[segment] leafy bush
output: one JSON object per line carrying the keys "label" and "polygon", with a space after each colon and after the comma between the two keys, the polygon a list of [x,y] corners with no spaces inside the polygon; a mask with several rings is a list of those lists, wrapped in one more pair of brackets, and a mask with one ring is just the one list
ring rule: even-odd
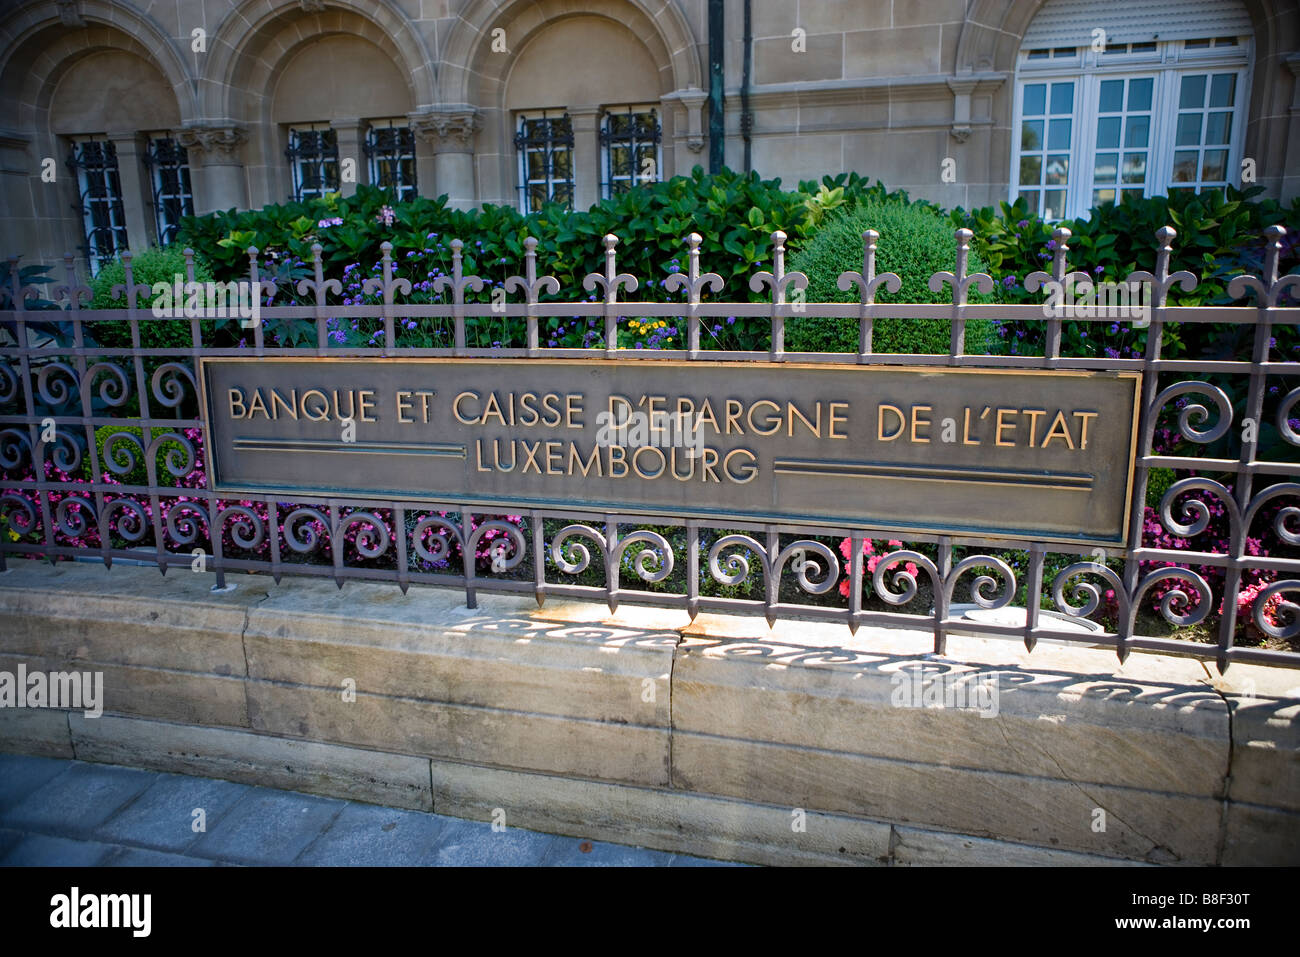
{"label": "leafy bush", "polygon": [[[95,439],[102,480],[115,484],[147,486],[149,483],[145,456],[140,456],[132,443],[122,443],[112,449],[115,461],[123,463],[128,462],[131,453],[135,455],[134,467],[125,474],[120,475],[109,470],[104,454],[104,443],[115,433],[130,433],[147,448],[149,443],[144,439],[142,427],[107,425],[95,428]],[[185,460],[184,448],[177,442],[169,440],[160,443],[156,453],[155,466],[159,484],[164,486],[190,484],[177,479],[167,468],[167,456],[174,451],[174,457],[181,461]],[[84,456],[82,467],[82,477],[89,482],[95,481],[90,456]],[[202,487],[204,476],[200,473],[197,484],[188,487]]]}
{"label": "leafy bush", "polygon": [[[956,250],[954,231],[932,206],[921,203],[864,201],[850,211],[831,217],[804,248],[791,257],[790,268],[805,272],[809,276],[808,302],[858,302],[860,294],[856,286],[845,292],[836,285],[841,271],[861,271],[863,254],[862,233],[869,228],[881,233],[876,256],[877,273],[896,272],[903,282],[897,295],[881,289],[878,302],[939,303],[952,301],[949,287],[937,294],[930,291],[927,281],[934,272],[954,269]],[[911,354],[948,353],[952,323],[942,319],[901,319],[879,318],[874,322],[873,351]],[[787,321],[787,347],[792,351],[829,352],[857,352],[859,328],[857,320],[810,316]],[[986,353],[992,340],[992,324],[981,319],[966,322],[966,352],[977,354]],[[967,265],[968,274],[986,271],[982,260],[973,250]],[[972,286],[967,300],[971,302],[992,301]]]}
{"label": "leafy bush", "polygon": [[[779,229],[789,234],[789,249],[796,249],[830,210],[850,210],[863,201],[908,203],[906,195],[852,173],[801,183],[797,191],[781,189],[781,182],[725,170],[707,175],[697,166],[692,174],[641,186],[577,212],[553,204],[527,216],[512,207],[490,205],[466,210],[447,208],[446,196],[397,202],[390,191],[361,185],[350,198],[331,193],[321,199],[268,206],[258,210],[219,212],[183,220],[179,239],[208,255],[218,280],[247,277],[247,246],[258,246],[265,274],[289,281],[309,277],[313,243],[321,243],[325,276],[343,279],[342,305],[379,301],[363,293],[364,280],[380,274],[380,243],[393,243],[394,275],[413,283],[409,302],[443,302],[431,283],[451,270],[451,240],[463,239],[463,272],[481,276],[487,285],[481,293],[466,292],[467,301],[487,302],[508,275],[521,274],[526,236],[538,238],[538,273],[557,277],[561,291],[542,300],[591,301],[596,297],[581,286],[585,275],[602,267],[606,233],[618,235],[618,268],[639,278],[636,299],[659,302],[679,301],[685,297],[662,288],[667,275],[688,269],[685,239],[692,231],[701,234],[700,270],[718,272],[727,285],[717,298],[766,302],[768,294],[749,291],[748,277],[771,264],[771,233]],[[767,350],[768,321],[740,319],[706,331],[705,347]],[[543,345],[596,346],[602,334],[597,326],[554,317],[541,321]],[[522,345],[521,324],[473,318],[466,323],[471,346]],[[649,337],[627,317],[619,329],[619,345],[675,347],[685,335],[665,326]],[[375,329],[331,326],[338,343],[365,344]],[[437,344],[438,328],[419,322],[412,345]],[[288,282],[281,282],[276,304],[298,302]]]}
{"label": "leafy bush", "polygon": [[[132,266],[134,284],[152,286],[157,282],[173,283],[178,275],[185,281],[186,267],[182,243],[164,247],[151,247],[133,257]],[[145,348],[168,349],[186,349],[192,347],[190,323],[171,319],[143,319],[140,323],[141,346]],[[90,309],[127,309],[128,301],[124,293],[115,299],[112,293],[114,285],[124,285],[126,281],[125,265],[118,257],[105,265],[91,281],[93,296]],[[131,344],[129,322],[87,323],[89,330],[97,344],[111,348],[130,348]],[[195,255],[195,278],[199,283],[213,280],[212,271],[203,259]],[[142,308],[152,306],[155,296],[151,292],[137,298],[137,305]]]}

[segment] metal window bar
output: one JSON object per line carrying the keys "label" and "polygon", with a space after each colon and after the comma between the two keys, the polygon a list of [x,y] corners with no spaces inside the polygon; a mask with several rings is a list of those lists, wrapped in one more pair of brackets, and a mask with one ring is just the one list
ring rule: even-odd
{"label": "metal window bar", "polygon": [[320,125],[304,126],[289,129],[289,146],[284,153],[290,164],[293,191],[291,199],[298,201],[321,197],[329,192],[338,190],[340,185],[340,170],[336,130]]}
{"label": "metal window bar", "polygon": [[73,143],[66,165],[75,174],[79,192],[79,203],[74,206],[82,219],[85,241],[81,248],[92,275],[97,275],[100,268],[129,246],[117,158],[114,144],[109,140],[81,139]]}
{"label": "metal window bar", "polygon": [[604,179],[602,183],[603,197],[609,198],[640,184],[659,180],[660,160],[659,150],[662,134],[656,109],[640,110],[630,107],[623,110],[605,112],[598,138],[603,149]]}
{"label": "metal window bar", "polygon": [[574,139],[570,117],[566,112],[559,116],[547,111],[542,113],[521,116],[514,142],[519,158],[520,209],[525,212],[539,211],[546,202],[556,202],[572,209],[574,193],[573,147]]}
{"label": "metal window bar", "polygon": [[193,215],[193,199],[187,150],[171,136],[150,137],[143,160],[149,172],[157,241],[162,246],[170,245],[174,240],[182,217]]}
{"label": "metal window bar", "polygon": [[368,127],[363,150],[368,160],[370,184],[393,189],[399,201],[409,200],[417,196],[417,181],[414,134],[409,125],[400,125],[391,120],[386,125],[372,124]]}
{"label": "metal window bar", "polygon": [[[1134,650],[1212,659],[1222,671],[1235,661],[1300,668],[1300,652],[1236,642],[1243,575],[1262,571],[1273,579],[1241,613],[1265,634],[1284,641],[1300,635],[1300,578],[1300,557],[1250,553],[1249,538],[1262,532],[1261,509],[1284,505],[1271,523],[1283,547],[1300,545],[1295,462],[1259,458],[1256,439],[1243,440],[1236,459],[1164,454],[1152,446],[1160,412],[1174,411],[1180,437],[1204,445],[1249,420],[1260,425],[1270,381],[1285,383],[1269,414],[1285,446],[1300,447],[1300,362],[1273,356],[1273,330],[1300,323],[1300,274],[1278,275],[1284,228],[1269,227],[1261,276],[1239,275],[1227,287],[1237,305],[1169,306],[1170,287],[1195,290],[1196,277],[1168,269],[1174,230],[1160,229],[1155,269],[1126,277],[1153,287],[1147,351],[1138,359],[1060,355],[1060,319],[1046,318],[1043,305],[968,303],[965,291],[990,279],[965,273],[970,230],[959,230],[956,268],[933,275],[929,288],[955,287],[954,304],[877,303],[877,289],[897,290],[899,277],[874,272],[875,232],[864,235],[863,269],[840,276],[844,288],[859,288],[859,303],[786,303],[782,291],[807,279],[777,266],[751,283],[772,289],[771,303],[700,301],[713,274],[700,275],[697,235],[688,239],[687,303],[619,301],[619,290],[636,289],[635,277],[617,271],[615,236],[607,236],[604,270],[588,276],[588,288],[604,287],[605,302],[538,302],[534,242],[529,241],[528,277],[512,277],[506,288],[525,293],[527,302],[464,301],[479,278],[461,274],[461,242],[454,243],[453,302],[402,304],[404,317],[452,319],[457,325],[457,347],[417,348],[388,343],[383,350],[332,346],[319,322],[316,342],[297,347],[265,344],[259,328],[253,349],[204,346],[197,318],[191,322],[190,349],[141,348],[140,323],[148,314],[125,255],[131,348],[88,347],[96,322],[123,321],[122,311],[83,309],[91,297],[66,257],[67,282],[54,292],[74,333],[71,347],[37,333],[50,312],[26,310],[37,289],[22,286],[16,257],[9,259],[10,308],[0,315],[0,460],[0,572],[15,558],[144,561],[165,569],[192,563],[195,543],[205,544],[218,589],[232,570],[351,579],[462,587],[471,607],[479,591],[521,593],[669,607],[693,616],[710,611],[835,622],[930,629],[939,654],[952,630],[1022,640],[1029,650],[1045,638],[1113,647],[1122,662]],[[984,608],[1006,608],[1018,591],[1018,574],[995,553],[1027,544],[973,535],[906,533],[908,542],[933,545],[937,558],[903,547],[865,567],[863,541],[900,535],[897,530],[645,516],[570,508],[521,508],[513,521],[455,501],[340,496],[243,493],[233,502],[205,487],[178,487],[198,474],[205,438],[197,409],[195,366],[201,356],[322,354],[344,356],[570,357],[619,363],[701,359],[743,363],[780,357],[807,363],[1142,371],[1143,385],[1124,575],[1096,562],[1089,546],[1030,541],[1025,625],[954,619],[953,592],[963,578]],[[608,318],[613,313],[685,319],[693,326],[722,315],[771,319],[773,334],[769,352],[539,348],[467,348],[463,326],[476,318],[512,319],[522,327],[548,317]],[[1196,471],[1166,492],[1155,518],[1163,531],[1186,540],[1204,529],[1210,502],[1223,509],[1231,525],[1227,548],[1211,552],[1149,545],[1143,539],[1147,477],[1153,467]],[[1210,361],[1162,358],[1159,333],[1165,325],[1205,322],[1242,326],[1252,341],[1250,357]],[[951,320],[953,347],[943,356],[872,352],[870,324],[882,316]],[[966,355],[964,324],[981,317],[1044,323],[1049,333],[1043,356]],[[811,313],[860,323],[860,355],[780,352],[785,319]],[[1158,609],[1169,624],[1196,623],[1222,605],[1217,645],[1140,632],[1137,612],[1160,584],[1175,586]],[[1039,611],[1042,600],[1067,617],[1093,616],[1108,588],[1119,607],[1116,630],[1081,637]],[[384,305],[328,306],[330,314],[392,321],[394,289],[410,292],[392,273],[392,246],[383,246]],[[1069,230],[1058,228],[1052,270],[1027,277],[1026,288],[1047,291],[1074,275],[1067,261]],[[330,283],[315,282],[315,305],[267,305],[261,320],[318,319]],[[734,584],[755,579],[762,597],[741,598],[702,594],[701,581]],[[1234,376],[1247,387],[1243,419],[1212,375]],[[828,592],[844,573],[849,597],[840,604],[806,603],[798,596]],[[895,611],[928,583],[935,600],[928,615]],[[644,590],[683,564],[690,573],[682,591]],[[1043,558],[1049,551],[1080,557],[1047,582]],[[270,298],[285,292],[259,277],[258,251],[249,248],[250,278]],[[142,433],[119,432],[98,451],[95,430],[107,424],[137,426]],[[1204,576],[1187,565],[1223,569],[1224,587],[1216,596]],[[848,539],[847,561],[816,539]],[[581,584],[573,575],[604,568],[603,584]],[[682,531],[686,553],[656,528]],[[94,481],[72,481],[88,456]],[[144,461],[145,484],[128,484],[132,470]],[[867,582],[883,609],[863,602]],[[44,441],[47,418],[57,421],[53,440]],[[1109,317],[1071,316],[1068,322],[1110,321]],[[118,414],[133,399],[139,403],[136,415]],[[475,567],[490,551],[492,567]]]}

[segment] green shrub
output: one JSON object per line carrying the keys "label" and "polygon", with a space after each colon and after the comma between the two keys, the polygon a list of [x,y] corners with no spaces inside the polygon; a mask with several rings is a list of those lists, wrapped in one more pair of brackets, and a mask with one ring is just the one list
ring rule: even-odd
{"label": "green shrub", "polygon": [[[133,257],[132,264],[134,283],[152,286],[158,282],[173,283],[178,274],[184,282],[186,265],[182,248],[176,245],[165,247],[151,247]],[[149,318],[140,321],[141,347],[146,348],[169,349],[187,349],[192,345],[190,323],[182,321]],[[127,309],[126,294],[114,298],[112,292],[114,285],[125,285],[126,277],[124,263],[118,258],[103,266],[91,282],[93,297],[90,307],[96,309]],[[129,324],[125,321],[118,323],[88,323],[91,334],[99,345],[114,348],[129,348],[131,344]],[[195,256],[195,279],[199,282],[211,281],[214,275],[202,258]],[[152,293],[137,298],[137,305],[142,308],[152,305],[155,297]]]}
{"label": "green shrub", "polygon": [[[141,427],[108,425],[95,428],[95,441],[101,473],[108,473],[118,482],[125,485],[148,485],[146,457],[141,455],[131,443],[121,443],[113,449],[115,461],[124,462],[129,458],[127,449],[137,457],[134,466],[126,475],[120,475],[109,469],[104,457],[104,443],[112,434],[122,432],[131,433],[148,448],[148,443],[143,438],[143,431]],[[170,440],[159,444],[156,456],[156,473],[160,485],[167,486],[175,484],[175,477],[167,470],[166,457],[170,450],[175,450],[184,458],[184,448],[178,443]],[[92,475],[92,463],[88,455],[83,458],[83,477],[88,481],[96,481],[98,476]]]}
{"label": "green shrub", "polygon": [[[927,283],[934,272],[954,269],[956,245],[953,228],[929,204],[892,202],[861,201],[851,211],[829,218],[808,244],[792,256],[788,267],[809,275],[808,302],[858,302],[860,293],[855,285],[847,292],[838,289],[838,276],[845,271],[861,271],[863,254],[862,232],[870,228],[880,233],[876,261],[877,273],[894,272],[902,278],[900,293],[892,294],[880,287],[877,302],[924,303],[952,302],[950,289],[932,293]],[[948,353],[952,323],[941,319],[894,319],[882,317],[874,322],[873,352],[919,354]],[[786,347],[792,351],[823,352],[857,352],[859,331],[857,320],[810,316],[786,322]],[[966,327],[966,352],[973,354],[987,353],[992,341],[992,324],[985,320],[969,320]],[[972,251],[967,268],[968,274],[986,271],[982,260]],[[968,302],[992,301],[971,286]]]}

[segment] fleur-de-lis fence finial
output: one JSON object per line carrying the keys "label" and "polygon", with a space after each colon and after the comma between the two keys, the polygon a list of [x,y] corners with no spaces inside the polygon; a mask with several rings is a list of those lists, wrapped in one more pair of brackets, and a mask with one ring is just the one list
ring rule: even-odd
{"label": "fleur-de-lis fence finial", "polygon": [[12,308],[16,311],[25,311],[24,300],[28,299],[35,300],[40,299],[40,289],[34,285],[23,285],[21,279],[21,273],[18,266],[19,257],[15,255],[8,257],[10,280],[10,284],[13,300]]}
{"label": "fleur-de-lis fence finial", "polygon": [[620,287],[629,292],[635,291],[639,284],[637,279],[629,273],[617,273],[615,248],[619,242],[618,237],[611,233],[602,238],[605,249],[605,273],[590,273],[583,279],[583,288],[590,292],[594,292],[598,286],[603,290],[605,311],[604,318],[605,351],[607,357],[612,358],[617,351],[616,331],[617,313],[616,308],[618,291]]}
{"label": "fleur-de-lis fence finial", "polygon": [[[260,278],[258,259],[259,251],[257,247],[250,245],[247,250],[249,262],[250,301],[260,303],[263,294],[273,298],[277,291],[276,282],[272,279],[264,280]],[[255,355],[262,356],[264,351],[264,325],[259,312],[256,318],[251,320],[254,336]],[[240,320],[242,325],[248,320]]]}
{"label": "fleur-de-lis fence finial", "polygon": [[1228,285],[1228,293],[1235,298],[1243,298],[1247,291],[1253,291],[1260,308],[1276,307],[1281,294],[1289,288],[1295,288],[1300,294],[1300,274],[1289,274],[1278,278],[1279,258],[1286,229],[1280,225],[1274,225],[1265,229],[1266,244],[1262,279],[1245,275],[1234,277]]}
{"label": "fleur-de-lis fence finial", "polygon": [[545,292],[551,295],[557,295],[561,288],[557,278],[549,275],[538,278],[536,274],[536,249],[539,243],[535,237],[529,236],[524,239],[525,259],[525,277],[511,276],[505,280],[503,288],[508,292],[521,292],[525,294],[526,300],[527,350],[530,357],[536,356],[539,352],[538,324],[535,308],[541,293]]}
{"label": "fleur-de-lis fence finial", "polygon": [[134,282],[133,263],[133,255],[128,248],[122,252],[121,257],[124,269],[125,279],[124,283],[114,285],[110,292],[111,296],[116,299],[126,296],[128,310],[136,310],[138,297],[143,296],[148,297],[152,291],[152,287],[143,283],[138,284]]}
{"label": "fleur-de-lis fence finial", "polygon": [[[362,284],[363,294],[383,293],[383,315],[385,344],[383,354],[387,355],[395,346],[395,331],[393,302],[395,289],[408,296],[411,290],[410,280],[403,278],[394,278],[392,272],[392,242],[384,241],[381,245],[381,278],[371,277],[364,280]],[[458,264],[458,254],[456,260]]]}
{"label": "fleur-de-lis fence finial", "polygon": [[326,355],[327,338],[325,327],[326,320],[325,309],[325,298],[328,293],[341,294],[342,286],[338,279],[325,279],[323,275],[322,253],[324,248],[318,242],[312,244],[311,249],[313,257],[314,280],[302,279],[297,284],[296,289],[299,296],[306,296],[309,290],[313,291],[315,302],[315,321],[318,351],[318,355]]}
{"label": "fleur-de-lis fence finial", "polygon": [[[56,300],[67,297],[69,301],[69,309],[74,312],[78,311],[82,302],[89,303],[93,297],[93,292],[91,288],[77,281],[74,258],[70,252],[64,255],[65,274],[66,278],[65,283],[55,287],[52,294]],[[77,323],[77,334],[80,334],[81,323]]]}
{"label": "fleur-de-lis fence finial", "polygon": [[859,362],[866,362],[872,350],[873,322],[870,312],[878,289],[882,284],[892,294],[901,290],[901,279],[896,273],[888,272],[876,276],[876,251],[880,234],[871,228],[862,232],[863,246],[863,265],[860,273],[845,271],[838,276],[837,285],[840,290],[847,292],[855,285],[859,287],[860,307]]}
{"label": "fleur-de-lis fence finial", "polygon": [[724,281],[719,274],[711,272],[700,275],[699,251],[702,240],[701,234],[693,232],[687,237],[688,251],[688,270],[686,274],[676,273],[669,275],[663,282],[663,287],[672,293],[684,289],[687,293],[688,352],[691,357],[698,357],[700,346],[700,326],[697,311],[701,300],[701,292],[707,288],[717,293],[723,289]]}
{"label": "fleur-de-lis fence finial", "polygon": [[1189,271],[1181,270],[1172,274],[1168,272],[1169,263],[1172,252],[1172,240],[1178,235],[1173,228],[1167,225],[1157,230],[1155,234],[1158,241],[1158,245],[1154,272],[1140,270],[1129,274],[1126,281],[1130,284],[1142,282],[1150,283],[1152,291],[1151,296],[1151,306],[1153,310],[1164,308],[1169,290],[1176,284],[1180,285],[1184,292],[1192,292],[1198,284],[1198,278]]}
{"label": "fleur-de-lis fence finial", "polygon": [[454,354],[459,356],[467,353],[466,344],[464,294],[467,288],[475,292],[481,292],[484,286],[483,280],[477,275],[463,276],[463,261],[462,250],[465,244],[459,239],[453,239],[450,245],[452,250],[453,268],[451,276],[439,276],[433,280],[432,288],[439,293],[451,290],[453,297]]}
{"label": "fleur-de-lis fence finial", "polygon": [[784,358],[784,316],[781,309],[786,303],[786,289],[792,286],[798,290],[807,290],[809,278],[802,272],[785,273],[785,244],[787,236],[782,230],[776,230],[771,235],[773,246],[773,271],[759,271],[750,280],[750,289],[759,293],[765,287],[770,288],[772,296],[771,315],[771,340],[769,360],[780,361]]}
{"label": "fleur-de-lis fence finial", "polygon": [[962,317],[962,308],[966,305],[970,286],[974,284],[982,293],[990,294],[994,287],[992,278],[986,273],[967,274],[966,270],[973,231],[963,227],[954,232],[957,243],[954,272],[940,271],[931,276],[928,285],[932,292],[939,293],[946,282],[952,288],[953,306],[949,356],[949,364],[956,364],[958,357],[964,354],[965,321]]}
{"label": "fleur-de-lis fence finial", "polygon": [[1096,288],[1091,278],[1085,271],[1070,271],[1067,262],[1069,247],[1068,242],[1073,233],[1067,227],[1058,227],[1053,232],[1054,243],[1052,269],[1050,274],[1041,270],[1030,273],[1025,278],[1025,289],[1030,292],[1036,292],[1041,288],[1057,297],[1058,306],[1049,313],[1045,334],[1044,356],[1048,358],[1059,358],[1062,333],[1062,310],[1059,304],[1064,300],[1067,286],[1081,290],[1083,296],[1090,296]]}

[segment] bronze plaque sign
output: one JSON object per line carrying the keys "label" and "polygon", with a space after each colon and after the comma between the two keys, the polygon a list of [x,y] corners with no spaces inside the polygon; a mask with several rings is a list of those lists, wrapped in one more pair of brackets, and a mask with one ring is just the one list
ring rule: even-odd
{"label": "bronze plaque sign", "polygon": [[200,363],[211,489],[220,493],[276,493],[308,504],[321,495],[428,501],[506,512],[534,507],[835,526],[1048,541],[1124,544],[1134,461],[1140,374],[1128,373],[717,362],[378,358],[302,358],[202,358]]}

